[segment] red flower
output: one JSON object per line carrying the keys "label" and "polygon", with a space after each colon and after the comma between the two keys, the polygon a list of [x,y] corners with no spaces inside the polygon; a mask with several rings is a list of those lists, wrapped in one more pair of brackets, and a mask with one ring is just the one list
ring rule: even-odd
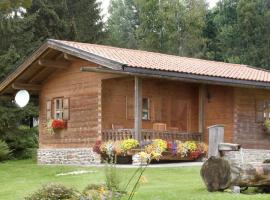
{"label": "red flower", "polygon": [[101,140],[97,140],[94,145],[93,150],[95,153],[100,154],[101,154],[101,149],[100,149],[102,142]]}
{"label": "red flower", "polygon": [[201,152],[199,151],[195,151],[190,153],[190,158],[195,159],[199,158],[201,156]]}
{"label": "red flower", "polygon": [[55,129],[62,129],[66,128],[66,122],[64,120],[60,119],[54,119],[52,122],[52,128]]}
{"label": "red flower", "polygon": [[171,141],[167,141],[167,149],[169,149],[169,150],[173,149],[173,143]]}

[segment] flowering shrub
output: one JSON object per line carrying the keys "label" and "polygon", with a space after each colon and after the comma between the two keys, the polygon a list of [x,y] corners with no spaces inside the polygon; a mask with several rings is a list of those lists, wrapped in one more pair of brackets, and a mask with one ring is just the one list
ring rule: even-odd
{"label": "flowering shrub", "polygon": [[197,143],[194,141],[187,141],[185,142],[178,142],[178,146],[177,153],[181,155],[181,157],[187,157],[192,159],[196,159],[203,155],[207,153],[207,145],[205,143],[199,142],[201,143]]}
{"label": "flowering shrub", "polygon": [[95,152],[101,154],[105,154],[109,156],[126,154],[127,152],[128,151],[133,149],[139,146],[139,142],[137,140],[131,139],[126,139],[128,140],[116,141],[109,141],[104,143],[100,142],[98,145],[96,141],[96,145],[98,146],[95,146]]}
{"label": "flowering shrub", "polygon": [[[161,158],[163,153],[166,152],[172,153],[176,156],[179,156],[183,158],[197,159],[206,154],[208,149],[207,145],[204,142],[188,141],[183,142],[179,141],[167,141],[160,139],[156,139],[150,142],[144,147],[142,146],[141,152],[138,153],[142,160],[154,160],[152,159],[158,160]],[[94,151],[97,153],[109,156],[110,157],[116,155],[126,155],[128,151],[134,149],[139,146],[139,141],[132,139],[126,139],[128,140],[116,141],[110,141],[102,143],[101,141],[97,141],[94,147]]]}
{"label": "flowering shrub", "polygon": [[113,142],[111,141],[103,143],[102,143],[100,147],[100,152],[109,156],[113,156],[115,151],[115,147]]}
{"label": "flowering shrub", "polygon": [[122,150],[126,152],[127,151],[132,149],[138,146],[139,146],[139,142],[137,140],[133,139],[126,139],[128,140],[123,140],[121,144],[121,146]]}
{"label": "flowering shrub", "polygon": [[159,159],[161,158],[162,154],[167,148],[167,142],[163,140],[159,139],[155,139],[154,141],[153,139],[153,142],[145,147],[145,153],[149,154],[152,159],[160,160]]}

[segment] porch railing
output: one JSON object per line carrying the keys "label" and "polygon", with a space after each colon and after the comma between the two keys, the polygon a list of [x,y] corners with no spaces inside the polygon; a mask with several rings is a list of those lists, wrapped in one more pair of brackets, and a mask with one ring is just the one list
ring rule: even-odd
{"label": "porch railing", "polygon": [[[143,129],[142,132],[142,141],[144,141],[156,139],[162,139],[168,141],[174,141],[176,140],[185,141],[189,140],[200,141],[202,140],[201,133],[189,133],[185,132],[169,131],[159,131],[155,130]],[[102,140],[105,141],[114,141],[135,138],[135,134],[134,129],[107,129],[102,131]]]}

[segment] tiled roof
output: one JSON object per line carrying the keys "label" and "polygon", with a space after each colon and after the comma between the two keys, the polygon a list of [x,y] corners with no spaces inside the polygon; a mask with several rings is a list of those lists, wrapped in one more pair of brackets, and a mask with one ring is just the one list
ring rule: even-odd
{"label": "tiled roof", "polygon": [[226,78],[233,79],[254,81],[265,82],[270,82],[270,73],[269,71],[257,69],[246,65],[226,63],[192,58],[183,57],[151,52],[137,50],[127,49],[101,45],[56,40],[50,40],[57,43],[77,49],[115,62],[121,65],[137,68],[142,68],[147,69],[167,71],[206,76]]}

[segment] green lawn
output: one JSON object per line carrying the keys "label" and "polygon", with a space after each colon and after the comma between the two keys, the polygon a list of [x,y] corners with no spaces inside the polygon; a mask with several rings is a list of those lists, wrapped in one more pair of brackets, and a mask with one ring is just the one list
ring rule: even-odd
{"label": "green lawn", "polygon": [[[0,163],[0,200],[12,200],[23,199],[23,197],[39,188],[41,185],[52,182],[61,183],[65,184],[67,186],[73,186],[80,190],[82,190],[88,183],[102,183],[104,179],[104,168],[88,167],[54,166],[37,166],[34,161],[10,161],[5,163]],[[251,199],[270,199],[270,194],[260,194],[252,195],[242,194],[238,195],[227,192],[221,193],[222,192],[211,193],[207,192],[203,184],[199,175],[199,167],[183,168],[148,168],[145,174],[148,181],[140,186],[139,190],[136,194],[135,199],[150,200],[216,200]],[[89,174],[62,176],[55,176],[59,173],[64,173],[80,169],[85,170],[92,170],[96,172]],[[134,169],[119,169],[119,172],[124,181],[127,180]]]}

